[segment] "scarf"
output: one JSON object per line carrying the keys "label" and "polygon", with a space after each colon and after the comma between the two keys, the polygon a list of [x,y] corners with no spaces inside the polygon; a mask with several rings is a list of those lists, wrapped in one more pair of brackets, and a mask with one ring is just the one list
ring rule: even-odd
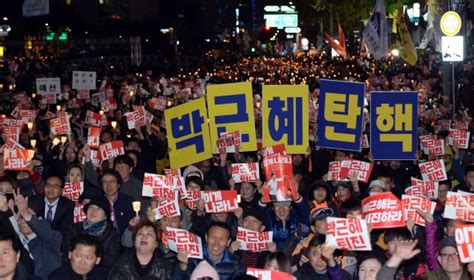
{"label": "scarf", "polygon": [[88,234],[89,234],[93,236],[99,236],[103,234],[106,228],[107,224],[107,220],[102,221],[97,223],[92,223],[88,220],[86,219],[83,224],[83,230]]}

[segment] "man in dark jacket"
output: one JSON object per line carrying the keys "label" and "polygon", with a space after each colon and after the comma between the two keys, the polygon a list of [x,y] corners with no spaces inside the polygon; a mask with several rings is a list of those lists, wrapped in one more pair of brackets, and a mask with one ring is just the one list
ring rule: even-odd
{"label": "man in dark jacket", "polygon": [[[229,227],[225,223],[219,222],[215,222],[210,225],[206,235],[206,245],[203,249],[203,259],[213,266],[219,275],[219,280],[230,280],[239,275],[245,274],[245,268],[241,262],[230,253],[227,247],[231,244],[231,235]],[[176,266],[173,279],[189,279],[193,271],[201,260],[188,258],[189,254],[188,252],[180,252],[178,255],[179,265]]]}
{"label": "man in dark jacket", "polygon": [[12,234],[8,234],[0,231],[0,250],[2,253],[2,264],[0,267],[0,279],[27,280],[38,280],[42,278],[40,278],[29,275],[23,267],[19,263],[20,257],[21,243],[16,236]]}
{"label": "man in dark jacket", "polygon": [[79,234],[73,238],[72,243],[71,250],[69,254],[70,263],[64,265],[55,270],[50,276],[48,280],[81,280],[85,279],[92,280],[105,280],[108,274],[108,270],[98,265],[100,263],[102,255],[102,246],[96,237],[86,234]]}

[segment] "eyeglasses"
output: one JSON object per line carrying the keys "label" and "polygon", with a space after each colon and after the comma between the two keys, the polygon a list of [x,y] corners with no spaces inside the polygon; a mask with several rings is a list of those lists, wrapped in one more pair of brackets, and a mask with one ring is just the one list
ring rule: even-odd
{"label": "eyeglasses", "polygon": [[441,258],[446,259],[453,258],[457,258],[459,254],[457,253],[440,253]]}

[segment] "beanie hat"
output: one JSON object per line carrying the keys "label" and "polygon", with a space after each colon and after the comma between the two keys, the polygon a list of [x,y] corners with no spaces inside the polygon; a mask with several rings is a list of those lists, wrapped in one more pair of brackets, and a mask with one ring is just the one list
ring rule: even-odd
{"label": "beanie hat", "polygon": [[204,277],[209,277],[213,279],[214,280],[219,280],[219,276],[215,269],[208,262],[204,260],[199,263],[196,267],[191,275],[190,279],[193,280],[197,280]]}
{"label": "beanie hat", "polygon": [[107,220],[110,220],[111,214],[111,205],[109,201],[106,197],[102,195],[98,195],[98,196],[93,197],[89,203],[84,206],[84,213],[88,214],[87,213],[87,209],[88,211],[89,206],[94,205],[102,209],[104,212],[106,216]]}

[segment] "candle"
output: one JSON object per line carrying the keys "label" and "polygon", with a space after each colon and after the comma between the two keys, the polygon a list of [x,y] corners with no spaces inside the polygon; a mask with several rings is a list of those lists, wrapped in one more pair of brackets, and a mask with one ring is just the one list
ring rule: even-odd
{"label": "candle", "polygon": [[111,125],[113,129],[115,129],[117,125],[117,121],[111,121]]}
{"label": "candle", "polygon": [[56,105],[56,109],[57,111],[61,111],[61,105]]}
{"label": "candle", "polygon": [[139,216],[139,212],[141,209],[141,202],[139,201],[134,201],[132,202],[133,208],[133,209],[136,213],[137,218]]}
{"label": "candle", "polygon": [[131,91],[129,93],[130,97],[133,97],[134,93],[135,92]]}
{"label": "candle", "polygon": [[34,99],[36,97],[36,93],[32,93],[32,98]]}
{"label": "candle", "polygon": [[37,140],[35,139],[30,139],[30,145],[34,148],[36,146]]}
{"label": "candle", "polygon": [[32,129],[34,124],[32,123],[34,122],[28,122],[27,126],[30,131]]}
{"label": "candle", "polygon": [[60,139],[56,138],[54,138],[52,142],[53,144],[53,146],[55,146],[59,144],[60,143]]}
{"label": "candle", "polygon": [[103,109],[102,111],[101,109],[99,112],[100,115],[103,115],[104,113]]}

